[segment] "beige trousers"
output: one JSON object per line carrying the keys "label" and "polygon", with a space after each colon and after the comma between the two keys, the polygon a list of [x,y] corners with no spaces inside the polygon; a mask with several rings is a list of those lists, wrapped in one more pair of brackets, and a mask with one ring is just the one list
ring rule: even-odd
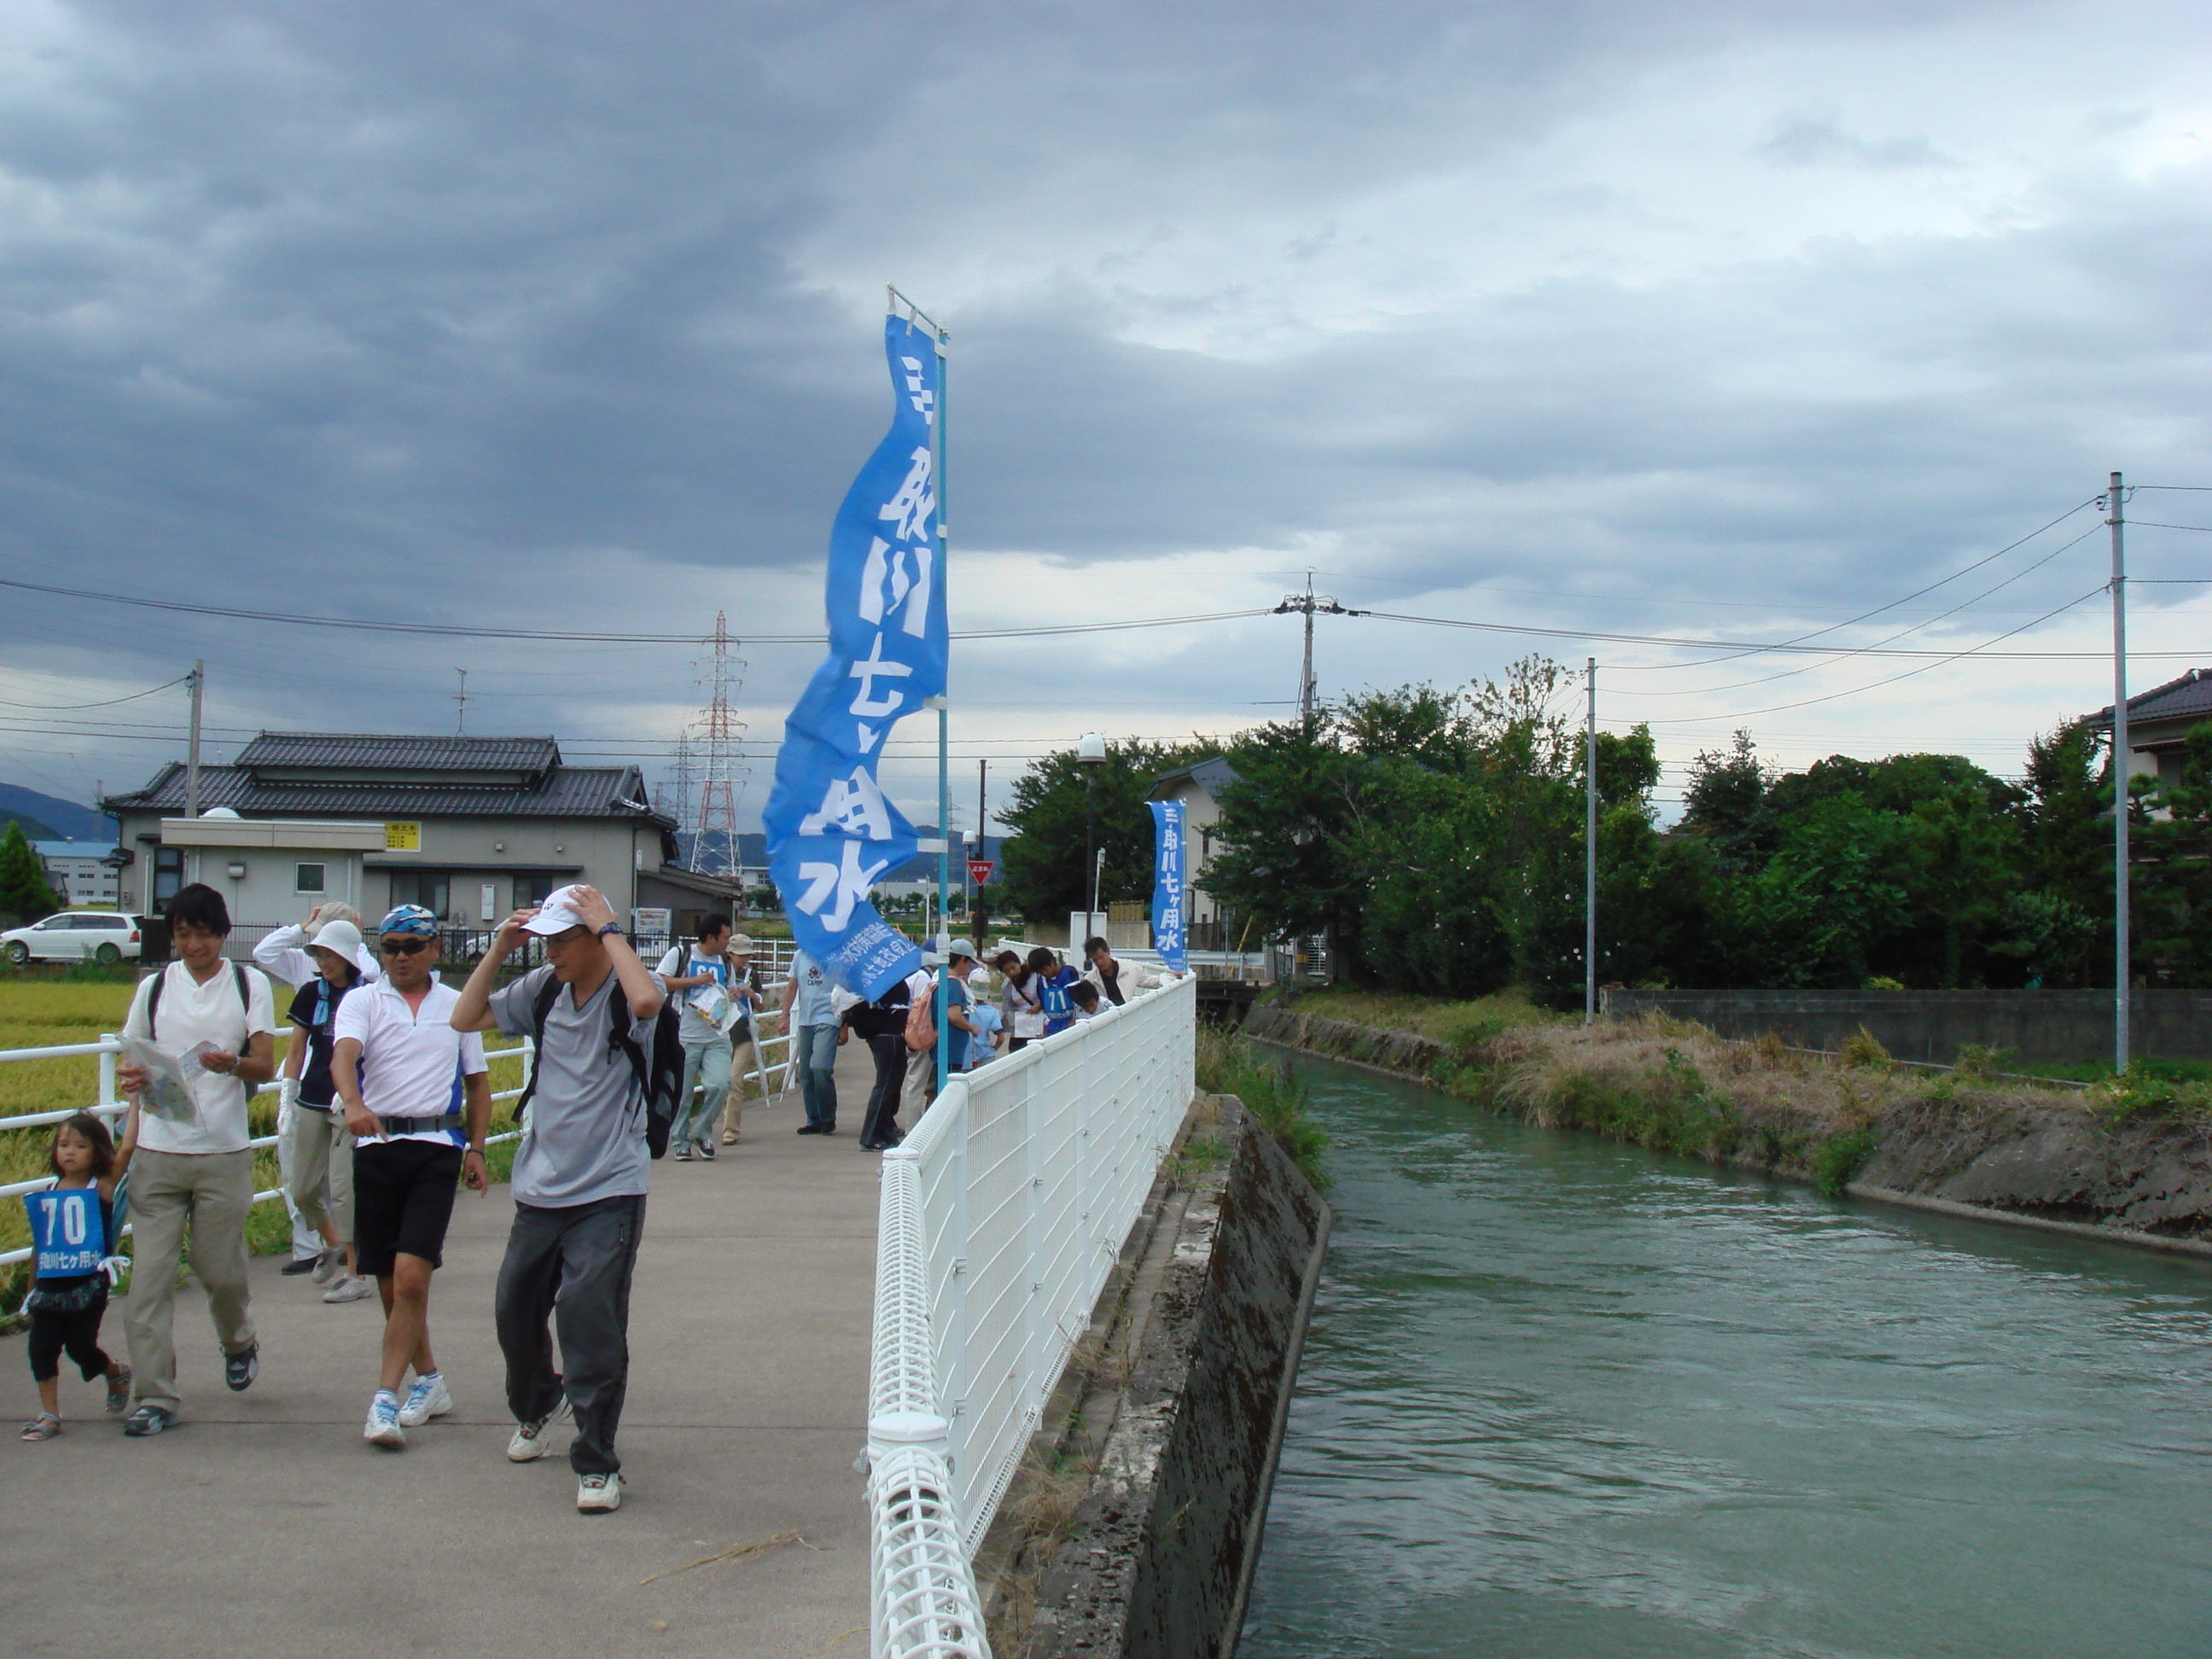
{"label": "beige trousers", "polygon": [[[354,1204],[352,1138],[343,1127],[342,1107],[322,1112],[295,1104],[283,1127],[288,1197],[306,1223],[315,1229],[327,1218],[343,1243],[354,1238]],[[329,1198],[326,1208],[323,1194],[327,1176]]]}
{"label": "beige trousers", "polygon": [[129,1218],[133,1228],[134,1264],[125,1310],[125,1329],[133,1376],[133,1402],[179,1410],[173,1317],[179,1263],[189,1227],[191,1267],[205,1289],[218,1346],[226,1356],[252,1348],[257,1340],[250,1310],[245,1227],[253,1194],[251,1151],[210,1154],[178,1154],[141,1149],[137,1152],[130,1171]]}
{"label": "beige trousers", "polygon": [[739,1134],[748,1089],[758,1090],[760,1081],[750,1074],[757,1063],[755,1046],[750,1040],[738,1040],[733,1044],[731,1079],[724,1109],[722,1126],[726,1139],[733,1139]]}

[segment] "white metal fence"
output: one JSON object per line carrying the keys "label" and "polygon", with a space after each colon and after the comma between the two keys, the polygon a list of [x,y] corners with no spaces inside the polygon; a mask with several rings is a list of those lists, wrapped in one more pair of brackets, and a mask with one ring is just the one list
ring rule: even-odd
{"label": "white metal fence", "polygon": [[1186,978],[951,1082],[899,1147],[884,1158],[869,1424],[872,1648],[877,1656],[984,1656],[988,1653],[969,1559],[991,1522],[1073,1346],[1080,1336],[1191,1101],[1195,1078],[1196,981]]}
{"label": "white metal fence", "polygon": [[[97,1098],[77,1106],[0,1117],[0,1133],[57,1125],[82,1109],[111,1120],[124,1116],[128,1105],[117,1093],[117,1060],[125,1049],[119,1033],[104,1033],[96,1042],[21,1048],[0,1048],[0,1064],[74,1058],[97,1058]],[[793,1069],[789,1033],[770,1029],[781,1024],[775,1011],[784,981],[764,973],[768,1006],[757,1021],[753,1067],[731,1086],[741,1089],[746,1077],[757,1082],[763,1099],[774,1100],[790,1085]],[[486,1050],[487,1060],[520,1057],[524,1065],[523,1083],[515,1087],[493,1092],[494,1103],[519,1098],[526,1086],[532,1066],[533,1044],[526,1035],[514,1047]],[[0,1184],[0,1203],[52,1186],[53,1176]],[[0,1253],[0,1268],[29,1259],[33,1252],[27,1246]],[[488,1135],[488,1146],[519,1140],[520,1128]],[[254,1193],[253,1203],[282,1201],[283,1191],[275,1188]],[[277,1146],[277,1134],[252,1138],[248,1146],[256,1150]],[[276,1096],[278,1087],[275,1082],[258,1086],[255,1095]],[[783,962],[769,969],[778,975],[789,959],[787,949]]]}

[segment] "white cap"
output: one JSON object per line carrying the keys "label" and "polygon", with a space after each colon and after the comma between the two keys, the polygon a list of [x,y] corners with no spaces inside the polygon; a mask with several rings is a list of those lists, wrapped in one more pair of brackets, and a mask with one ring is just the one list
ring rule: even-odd
{"label": "white cap", "polygon": [[586,924],[576,907],[577,884],[568,884],[556,890],[550,894],[530,921],[524,924],[525,930],[543,936],[556,935]]}
{"label": "white cap", "polygon": [[754,946],[750,938],[742,933],[732,933],[725,947],[727,952],[747,956],[752,953]]}
{"label": "white cap", "polygon": [[330,951],[349,963],[356,963],[362,951],[363,939],[359,928],[352,922],[342,918],[333,918],[317,929],[310,941],[311,948]]}

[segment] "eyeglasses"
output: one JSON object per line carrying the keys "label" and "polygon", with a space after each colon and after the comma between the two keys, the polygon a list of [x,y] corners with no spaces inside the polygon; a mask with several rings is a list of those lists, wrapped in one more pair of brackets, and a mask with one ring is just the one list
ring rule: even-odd
{"label": "eyeglasses", "polygon": [[428,950],[432,943],[428,939],[420,937],[380,939],[379,950],[381,954],[413,956]]}

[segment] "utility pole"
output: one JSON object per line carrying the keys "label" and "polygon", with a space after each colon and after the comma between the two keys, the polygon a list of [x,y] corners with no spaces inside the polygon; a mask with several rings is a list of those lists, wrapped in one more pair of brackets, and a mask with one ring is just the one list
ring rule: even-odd
{"label": "utility pole", "polygon": [[[978,804],[975,857],[988,860],[988,813],[986,801],[988,759],[979,757]],[[973,931],[978,961],[981,958],[988,921],[988,912],[982,880],[974,882],[972,908]]]}
{"label": "utility pole", "polygon": [[204,676],[204,660],[197,660],[188,679],[190,690],[190,713],[185,805],[185,817],[196,819],[199,813],[199,781]]}
{"label": "utility pole", "polygon": [[465,668],[457,667],[455,671],[458,678],[458,690],[453,699],[456,703],[456,735],[465,733],[465,711],[468,698],[465,689],[467,672]]}
{"label": "utility pole", "polygon": [[1586,899],[1585,936],[1585,1025],[1594,1025],[1596,1010],[1597,850],[1598,822],[1596,677],[1597,665],[1594,657],[1587,659],[1588,711],[1586,731]]}
{"label": "utility pole", "polygon": [[2111,763],[2113,777],[2115,963],[2114,1062],[2116,1072],[2125,1073],[2130,1062],[2131,1019],[2130,969],[2130,775],[2131,758],[2128,725],[2124,588],[2124,495],[2122,474],[2116,470],[2110,474],[2107,501],[2111,546],[2114,692]]}
{"label": "utility pole", "polygon": [[1358,616],[1369,613],[1343,606],[1334,597],[1315,594],[1312,586],[1313,572],[1309,571],[1306,588],[1303,592],[1285,595],[1273,614],[1304,613],[1304,652],[1297,702],[1302,726],[1310,737],[1313,732],[1316,716],[1316,687],[1314,669],[1314,618],[1316,614]]}

